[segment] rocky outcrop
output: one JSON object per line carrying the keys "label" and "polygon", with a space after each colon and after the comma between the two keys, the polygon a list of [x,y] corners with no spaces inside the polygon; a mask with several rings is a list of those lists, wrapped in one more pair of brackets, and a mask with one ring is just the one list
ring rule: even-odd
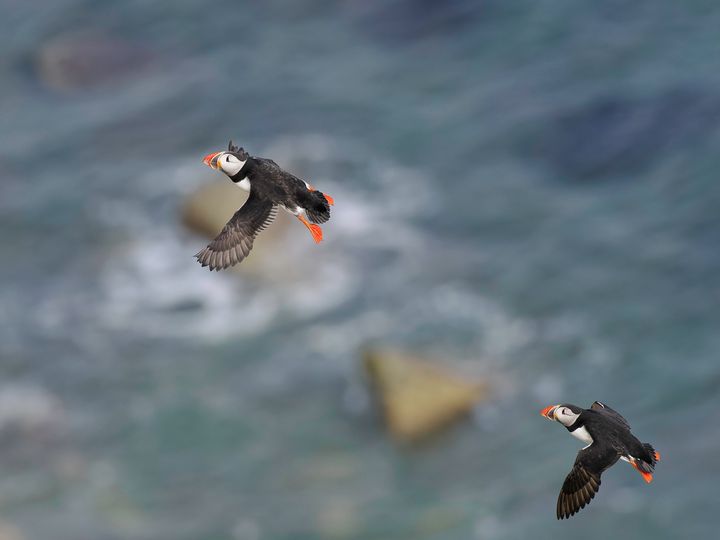
{"label": "rocky outcrop", "polygon": [[364,353],[364,364],[378,395],[390,433],[400,441],[415,441],[442,430],[469,412],[477,402],[486,396],[487,388],[484,383],[477,381],[469,381],[456,374],[450,373],[426,361],[397,351],[371,350]]}

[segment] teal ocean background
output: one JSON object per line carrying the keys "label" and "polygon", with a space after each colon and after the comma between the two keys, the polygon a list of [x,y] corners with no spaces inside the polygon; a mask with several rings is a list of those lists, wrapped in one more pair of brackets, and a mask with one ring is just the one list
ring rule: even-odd
{"label": "teal ocean background", "polygon": [[[720,4],[712,1],[387,0],[203,2],[179,1],[0,0],[0,539],[5,540],[575,539],[684,539],[717,537],[720,469]],[[333,196],[337,204],[319,247],[296,222],[280,240],[260,235],[248,266],[264,261],[266,271],[210,273],[191,257],[207,242],[181,225],[180,212],[189,193],[220,178],[200,162],[205,153],[224,148],[230,137],[255,155],[270,157]],[[361,350],[374,344],[412,351],[491,384],[493,392],[465,422],[417,448],[397,444],[388,437],[360,366]],[[663,456],[651,486],[623,462],[608,471],[593,504],[567,522],[555,520],[555,498],[581,444],[538,415],[541,408],[561,401],[587,406],[600,399],[626,415],[638,437],[653,444]]]}

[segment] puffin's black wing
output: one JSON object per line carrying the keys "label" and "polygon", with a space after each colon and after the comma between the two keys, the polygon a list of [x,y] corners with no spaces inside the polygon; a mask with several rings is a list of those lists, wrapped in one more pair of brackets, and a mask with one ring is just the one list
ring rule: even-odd
{"label": "puffin's black wing", "polygon": [[619,458],[617,451],[610,446],[602,445],[596,441],[589,446],[579,451],[573,467],[563,483],[557,502],[557,519],[569,518],[587,505],[592,500],[599,489],[601,482],[601,475],[603,471],[614,464]]}
{"label": "puffin's black wing", "polygon": [[591,405],[591,409],[599,412],[605,416],[613,420],[623,426],[629,430],[631,429],[629,424],[625,418],[612,408],[601,402],[596,401]]}
{"label": "puffin's black wing", "polygon": [[250,195],[243,206],[235,213],[216,238],[206,247],[196,254],[197,259],[203,267],[208,266],[211,271],[224,269],[239,263],[250,253],[255,237],[273,221],[277,212],[277,207],[270,201],[258,196],[251,190]]}

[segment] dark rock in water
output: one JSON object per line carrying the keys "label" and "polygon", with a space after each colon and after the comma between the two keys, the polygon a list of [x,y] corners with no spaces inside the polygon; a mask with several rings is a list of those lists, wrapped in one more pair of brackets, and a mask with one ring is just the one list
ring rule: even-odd
{"label": "dark rock in water", "polygon": [[154,59],[153,55],[147,50],[137,45],[120,39],[93,35],[69,35],[53,39],[41,46],[37,53],[35,64],[39,79],[50,88],[65,91],[90,89],[137,77],[150,67]]}
{"label": "dark rock in water", "polygon": [[358,20],[365,29],[376,37],[387,41],[396,42],[411,41],[431,35],[446,34],[454,32],[473,23],[479,17],[481,3],[477,1],[459,0],[398,0],[391,2],[383,0],[357,0],[345,2],[345,8],[353,13],[353,19]]}
{"label": "dark rock in water", "polygon": [[583,107],[563,114],[538,136],[531,152],[547,162],[567,180],[589,180],[608,179],[642,172],[668,154],[695,144],[720,125],[720,97],[687,90],[675,91],[641,99],[614,97],[601,98]]}

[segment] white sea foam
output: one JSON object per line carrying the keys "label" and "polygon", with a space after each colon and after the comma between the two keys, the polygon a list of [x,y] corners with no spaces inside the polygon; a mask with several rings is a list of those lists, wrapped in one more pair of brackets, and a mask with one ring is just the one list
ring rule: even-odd
{"label": "white sea foam", "polygon": [[63,417],[61,406],[57,398],[42,388],[36,386],[16,385],[4,385],[0,390],[0,431],[9,428],[20,428],[24,430],[31,430],[40,428],[57,427]]}

